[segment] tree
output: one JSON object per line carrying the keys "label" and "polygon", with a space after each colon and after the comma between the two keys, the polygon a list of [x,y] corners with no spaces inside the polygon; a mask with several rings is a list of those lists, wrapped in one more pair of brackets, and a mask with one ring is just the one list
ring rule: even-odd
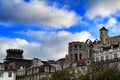
{"label": "tree", "polygon": [[50,80],[80,80],[81,74],[82,76],[81,72],[73,69],[63,69],[65,70],[57,71],[51,75],[51,76]]}
{"label": "tree", "polygon": [[107,68],[102,70],[98,72],[96,72],[96,74],[94,76],[94,80],[120,80],[120,71],[116,68]]}

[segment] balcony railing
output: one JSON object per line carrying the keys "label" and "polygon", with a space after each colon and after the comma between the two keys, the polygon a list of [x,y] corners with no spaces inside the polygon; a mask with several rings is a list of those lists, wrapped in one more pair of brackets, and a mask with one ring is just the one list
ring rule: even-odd
{"label": "balcony railing", "polygon": [[108,61],[108,63],[112,62],[116,62],[120,61],[120,57],[118,58],[109,59],[105,60],[97,61],[94,63],[107,63]]}

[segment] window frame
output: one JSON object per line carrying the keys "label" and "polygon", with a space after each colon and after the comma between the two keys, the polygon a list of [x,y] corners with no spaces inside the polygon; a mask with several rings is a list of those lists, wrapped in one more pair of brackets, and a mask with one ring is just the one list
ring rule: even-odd
{"label": "window frame", "polygon": [[3,71],[0,71],[0,77],[3,77],[4,73]]}
{"label": "window frame", "polygon": [[8,77],[12,77],[12,72],[8,72]]}

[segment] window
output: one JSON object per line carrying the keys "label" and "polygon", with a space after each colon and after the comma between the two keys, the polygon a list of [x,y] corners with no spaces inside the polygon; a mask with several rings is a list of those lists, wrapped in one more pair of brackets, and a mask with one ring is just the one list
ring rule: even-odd
{"label": "window", "polygon": [[79,54],[79,58],[81,61],[82,57],[82,54]]}
{"label": "window", "polygon": [[45,67],[45,72],[49,72],[49,67]]}
{"label": "window", "polygon": [[104,61],[104,57],[102,55],[101,57],[101,61]]}
{"label": "window", "polygon": [[0,71],[0,77],[3,77],[3,71]]}
{"label": "window", "polygon": [[114,55],[114,58],[118,58],[116,57],[118,56],[116,52]]}
{"label": "window", "polygon": [[99,58],[98,57],[95,58],[96,60],[97,63],[99,60]]}
{"label": "window", "polygon": [[55,68],[53,67],[51,67],[51,72],[55,72]]}
{"label": "window", "polygon": [[79,48],[81,48],[81,45],[79,45]]}
{"label": "window", "polygon": [[109,55],[106,55],[106,60],[109,60]]}
{"label": "window", "polygon": [[79,46],[75,45],[74,48],[77,48]]}
{"label": "window", "polygon": [[8,72],[8,77],[12,77],[12,72]]}
{"label": "window", "polygon": [[100,48],[100,52],[103,52],[103,48]]}
{"label": "window", "polygon": [[4,65],[0,65],[0,70],[4,70]]}
{"label": "window", "polygon": [[75,60],[78,60],[78,57],[76,52],[75,55]]}

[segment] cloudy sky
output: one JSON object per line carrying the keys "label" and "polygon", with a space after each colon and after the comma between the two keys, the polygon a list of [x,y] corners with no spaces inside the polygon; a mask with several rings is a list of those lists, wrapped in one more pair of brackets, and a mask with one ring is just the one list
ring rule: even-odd
{"label": "cloudy sky", "polygon": [[109,31],[109,36],[119,35],[120,33],[120,4],[120,0],[0,0],[0,62],[1,60],[2,62],[6,55],[6,49],[13,48],[21,49],[24,50],[24,58],[29,59],[31,59],[35,57],[44,60],[52,59],[57,60],[57,59],[65,57],[65,56],[68,52],[68,43],[74,41],[83,41],[83,42],[87,39],[92,39],[90,40],[99,39],[99,29],[103,26],[105,26]]}

